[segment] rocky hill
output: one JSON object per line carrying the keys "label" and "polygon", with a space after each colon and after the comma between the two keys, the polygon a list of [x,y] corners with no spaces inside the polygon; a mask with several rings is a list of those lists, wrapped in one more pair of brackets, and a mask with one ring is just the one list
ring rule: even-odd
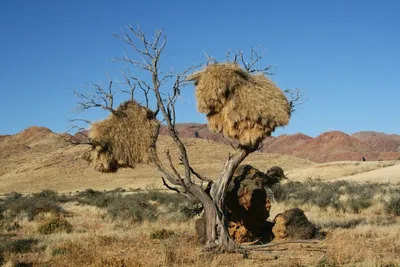
{"label": "rocky hill", "polygon": [[[324,133],[314,138],[300,133],[292,135],[283,135],[276,137],[270,137],[265,139],[261,152],[290,155],[316,162],[347,161],[362,160],[363,156],[368,161],[390,160],[399,159],[400,154],[398,149],[400,145],[400,135],[390,135],[374,132],[359,132],[351,136],[345,133],[338,131],[334,131]],[[203,124],[181,124],[177,125],[177,129],[181,137],[186,138],[196,138],[212,140],[229,145],[229,141],[224,138],[221,134],[217,134],[209,131],[207,125]],[[167,128],[161,130],[161,134],[167,134]]]}
{"label": "rocky hill", "polygon": [[376,151],[381,152],[400,152],[400,135],[392,134],[387,134],[378,132],[370,131],[361,131],[363,132],[358,132],[353,134],[352,137],[354,137],[363,142],[368,144],[370,147]]}
{"label": "rocky hill", "polygon": [[[57,134],[44,127],[30,127],[15,135],[4,136],[0,137],[0,194],[14,191],[21,192],[36,192],[45,189],[50,189],[60,191],[68,191],[83,190],[87,188],[98,189],[111,189],[119,187],[130,188],[154,188],[163,187],[160,174],[155,171],[153,167],[145,165],[138,166],[134,169],[122,169],[115,173],[98,173],[82,158],[82,154],[90,147],[86,145],[72,145],[70,141],[75,141],[83,139],[84,135]],[[220,142],[198,138],[182,138],[187,150],[192,167],[206,177],[217,178],[223,167],[225,160],[232,151],[231,147]],[[245,163],[250,164],[261,170],[266,170],[273,166],[278,165],[288,171],[299,168],[312,166],[316,163],[302,159],[285,155],[254,152],[246,159]],[[161,161],[168,167],[165,151],[169,150],[173,161],[181,172],[183,170],[179,163],[179,156],[178,151],[171,138],[165,135],[160,135],[157,146]]]}

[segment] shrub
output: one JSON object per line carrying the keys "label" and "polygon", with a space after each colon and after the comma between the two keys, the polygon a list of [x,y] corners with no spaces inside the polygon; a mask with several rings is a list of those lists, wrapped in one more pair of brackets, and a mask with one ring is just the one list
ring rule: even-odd
{"label": "shrub", "polygon": [[38,232],[41,234],[50,234],[62,232],[70,233],[73,229],[72,225],[64,218],[62,217],[54,217],[45,221],[38,226]]}
{"label": "shrub", "polygon": [[138,201],[137,199],[130,197],[122,197],[113,200],[107,208],[107,212],[115,219],[129,220],[131,223],[140,222],[145,220],[150,221],[155,221],[158,215],[157,213],[157,209],[155,206],[143,201]]}
{"label": "shrub", "polygon": [[314,266],[319,267],[335,267],[339,265],[333,260],[329,258],[326,258],[325,256]]}
{"label": "shrub", "polygon": [[23,197],[14,201],[6,203],[6,209],[9,210],[11,217],[15,217],[23,213],[27,216],[29,220],[32,220],[39,214],[48,212],[56,214],[66,214],[66,211],[56,203],[42,198],[32,197]]}
{"label": "shrub", "polygon": [[52,190],[44,190],[40,192],[33,194],[34,199],[35,198],[46,199],[49,201],[54,202],[65,203],[69,201],[70,199],[66,195],[62,194],[61,195],[56,192]]}
{"label": "shrub", "polygon": [[384,205],[385,211],[389,214],[391,214],[396,216],[400,216],[400,196],[399,196],[391,198],[387,203],[386,201]]}
{"label": "shrub", "polygon": [[4,204],[0,203],[0,221],[4,218],[3,213],[5,211],[5,207]]}
{"label": "shrub", "polygon": [[[138,192],[123,195],[124,190],[120,189],[109,191],[97,191],[90,189],[86,189],[86,190],[77,194],[73,199],[82,204],[96,206],[102,208],[106,208],[108,214],[114,219],[118,219],[127,220],[133,223],[145,220],[152,221],[156,220],[160,214],[172,214],[176,211],[183,216],[174,216],[174,219],[187,219],[192,217],[200,211],[197,204],[193,204],[187,200],[184,196],[178,194],[174,194],[156,191]],[[158,209],[159,206],[163,206],[162,210]]]}
{"label": "shrub", "polygon": [[371,206],[372,204],[372,196],[370,197],[367,195],[361,195],[363,194],[360,195],[350,196],[348,200],[346,202],[347,205],[350,210],[355,213],[359,213],[363,210]]}
{"label": "shrub", "polygon": [[0,229],[4,231],[8,232],[20,229],[21,227],[19,223],[14,221],[9,221],[3,220],[5,221],[0,221]]}
{"label": "shrub", "polygon": [[34,250],[34,246],[39,242],[35,239],[19,239],[17,240],[6,240],[0,244],[0,251],[3,250],[4,252],[19,253],[26,253],[31,252]]}
{"label": "shrub", "polygon": [[63,255],[65,255],[69,253],[69,252],[68,248],[64,247],[55,247],[57,248],[53,248],[52,252],[52,256]]}
{"label": "shrub", "polygon": [[[298,205],[307,204],[315,205],[321,208],[331,207],[337,210],[350,211],[355,213],[359,213],[371,206],[376,195],[393,195],[400,191],[400,187],[392,187],[388,184],[368,183],[363,184],[345,181],[338,181],[330,183],[326,183],[321,181],[310,179],[304,183],[291,181],[285,184],[277,184],[272,189],[276,201],[281,202]],[[345,195],[344,201],[340,198]]]}
{"label": "shrub", "polygon": [[6,194],[5,198],[5,202],[8,202],[16,200],[21,198],[22,196],[23,195],[17,192],[11,192],[7,194]]}
{"label": "shrub", "polygon": [[115,196],[119,196],[120,194],[112,192],[109,193],[105,192],[96,191],[91,189],[86,189],[85,191],[81,192],[80,192],[75,196],[75,200],[82,204],[94,206],[102,208],[107,207],[112,200]]}
{"label": "shrub", "polygon": [[150,236],[151,239],[166,239],[171,237],[176,236],[176,234],[175,232],[171,230],[161,229],[162,230],[157,230],[151,233]]}

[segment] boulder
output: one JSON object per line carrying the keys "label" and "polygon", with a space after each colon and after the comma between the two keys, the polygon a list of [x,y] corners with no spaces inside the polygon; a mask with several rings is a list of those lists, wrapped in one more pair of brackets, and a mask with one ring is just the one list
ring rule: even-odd
{"label": "boulder", "polygon": [[307,218],[304,213],[304,211],[298,208],[293,208],[277,215],[274,220],[274,225],[272,231],[276,240],[302,239],[311,239],[316,237],[317,233],[317,229]]}

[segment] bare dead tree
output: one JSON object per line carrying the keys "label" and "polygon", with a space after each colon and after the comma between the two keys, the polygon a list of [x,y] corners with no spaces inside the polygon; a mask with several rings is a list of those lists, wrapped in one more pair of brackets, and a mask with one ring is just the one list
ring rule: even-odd
{"label": "bare dead tree", "polygon": [[[170,71],[162,72],[160,66],[162,55],[168,41],[162,30],[157,30],[152,38],[148,38],[139,27],[126,26],[122,33],[113,35],[128,45],[135,56],[131,58],[125,53],[123,57],[116,60],[125,63],[131,68],[139,70],[147,75],[147,79],[133,75],[128,71],[123,72],[124,83],[129,88],[121,92],[128,93],[131,100],[135,98],[136,89],[140,88],[144,96],[146,108],[150,108],[150,96],[157,102],[153,114],[161,116],[179,152],[180,163],[183,167],[183,173],[179,172],[168,151],[167,153],[168,167],[160,160],[156,148],[160,127],[157,128],[150,150],[152,164],[161,174],[163,183],[167,188],[183,195],[192,200],[200,201],[204,209],[206,224],[206,249],[216,248],[226,251],[232,251],[238,248],[228,234],[228,226],[227,211],[224,203],[227,187],[230,182],[237,167],[248,155],[259,148],[260,143],[249,146],[237,146],[235,152],[227,158],[223,169],[215,182],[197,173],[191,166],[186,148],[179,136],[175,126],[176,122],[175,105],[183,87],[189,84],[187,76],[200,66],[194,65],[175,75]],[[99,86],[94,86],[95,94],[91,96],[75,93],[82,101],[78,103],[82,109],[97,108],[102,108],[114,114],[113,101],[115,91],[112,91],[112,80],[106,90]],[[246,61],[244,53],[240,51],[235,52],[232,59],[229,51],[226,56],[228,61],[240,64],[250,73],[258,72],[269,75],[270,66],[258,68],[264,53],[259,53],[256,49],[252,49],[250,55],[250,61]],[[164,86],[170,79],[174,79],[168,94],[161,91]],[[207,188],[203,188],[201,184],[195,183],[194,176],[203,182],[207,182]],[[208,56],[207,63],[216,62],[214,58]]]}

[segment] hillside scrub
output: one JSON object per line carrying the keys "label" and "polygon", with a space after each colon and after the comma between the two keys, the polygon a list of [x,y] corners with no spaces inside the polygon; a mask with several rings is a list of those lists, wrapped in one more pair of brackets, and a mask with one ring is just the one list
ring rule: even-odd
{"label": "hillside scrub", "polygon": [[325,209],[330,208],[347,213],[360,213],[374,205],[381,204],[385,208],[380,212],[395,215],[400,215],[400,185],[391,184],[367,183],[359,183],[344,181],[339,181],[328,183],[317,180],[310,179],[305,182],[290,181],[284,184],[277,184],[272,189],[276,201],[290,206],[299,205],[313,205]]}

